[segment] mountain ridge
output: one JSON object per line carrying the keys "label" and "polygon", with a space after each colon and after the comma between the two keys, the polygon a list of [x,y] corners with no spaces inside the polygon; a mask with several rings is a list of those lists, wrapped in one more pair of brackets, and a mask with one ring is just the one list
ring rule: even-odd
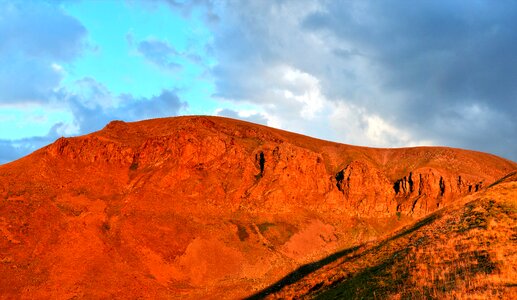
{"label": "mountain ridge", "polygon": [[[272,283],[300,265],[322,258],[337,251],[375,239],[451,203],[464,196],[481,190],[517,168],[516,163],[489,154],[452,148],[428,147],[393,149],[370,148],[334,143],[242,121],[218,117],[190,116],[131,122],[113,121],[100,131],[79,137],[63,138],[17,161],[0,166],[0,229],[4,236],[0,240],[0,271],[12,275],[0,279],[0,294],[41,298],[125,296],[151,298],[235,298],[244,297]],[[117,286],[132,286],[128,291],[120,291]]]}

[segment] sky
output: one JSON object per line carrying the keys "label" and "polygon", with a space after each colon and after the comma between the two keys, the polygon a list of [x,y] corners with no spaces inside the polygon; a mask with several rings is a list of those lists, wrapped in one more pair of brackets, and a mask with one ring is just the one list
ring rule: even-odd
{"label": "sky", "polygon": [[101,129],[112,120],[134,121],[152,118],[185,115],[217,115],[241,119],[341,143],[378,147],[402,147],[424,145],[440,145],[488,152],[517,161],[517,1],[465,0],[378,1],[372,0],[342,1],[274,0],[227,1],[207,0],[82,0],[0,0],[0,164],[15,160],[59,138],[86,134]]}

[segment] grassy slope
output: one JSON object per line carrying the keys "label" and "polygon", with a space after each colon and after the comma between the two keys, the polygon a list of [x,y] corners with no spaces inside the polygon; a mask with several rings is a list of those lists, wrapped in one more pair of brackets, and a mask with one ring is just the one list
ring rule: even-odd
{"label": "grassy slope", "polygon": [[516,299],[517,292],[517,181],[500,183],[487,190],[468,197],[456,204],[436,212],[407,227],[379,242],[365,245],[345,256],[327,265],[296,282],[285,287],[279,292],[269,296],[274,298],[360,299],[425,299],[429,298],[446,299],[480,299],[489,298]]}

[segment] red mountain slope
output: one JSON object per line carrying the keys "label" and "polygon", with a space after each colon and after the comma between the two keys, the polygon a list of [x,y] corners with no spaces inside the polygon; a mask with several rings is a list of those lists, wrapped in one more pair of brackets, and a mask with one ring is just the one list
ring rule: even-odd
{"label": "red mountain slope", "polygon": [[98,132],[75,138],[62,138],[24,158],[0,167],[0,275],[0,295],[5,297],[46,298],[236,298],[252,294],[267,286],[302,264],[321,258],[338,250],[374,239],[488,185],[517,168],[515,163],[489,154],[442,147],[426,147],[395,149],[377,149],[338,144],[236,120],[214,117],[178,117],[129,123],[114,121]]}

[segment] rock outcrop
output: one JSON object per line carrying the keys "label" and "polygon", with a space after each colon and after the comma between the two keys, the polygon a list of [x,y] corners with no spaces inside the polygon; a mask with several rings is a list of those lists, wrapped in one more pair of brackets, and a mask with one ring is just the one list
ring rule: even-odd
{"label": "rock outcrop", "polygon": [[395,194],[390,182],[383,172],[374,167],[372,164],[364,161],[353,161],[335,175],[337,189],[342,193],[349,210],[360,215],[379,215],[394,214],[397,208],[396,202],[394,198]]}
{"label": "rock outcrop", "polygon": [[477,192],[483,188],[483,184],[486,179],[481,176],[467,175],[461,175],[435,169],[436,168],[420,168],[411,172],[406,176],[396,181],[393,186],[398,204],[397,211],[417,216],[422,216],[442,207],[465,195]]}

